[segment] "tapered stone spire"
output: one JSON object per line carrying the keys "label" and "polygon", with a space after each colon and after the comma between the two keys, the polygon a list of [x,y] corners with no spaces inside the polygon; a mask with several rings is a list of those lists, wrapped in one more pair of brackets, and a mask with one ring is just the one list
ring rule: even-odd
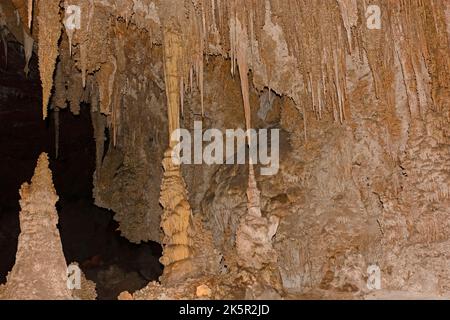
{"label": "tapered stone spire", "polygon": [[21,186],[20,193],[21,198],[20,202],[21,210],[19,217],[21,232],[19,238],[15,264],[7,279],[7,283],[2,293],[2,299],[72,299],[71,293],[67,286],[67,266],[64,256],[59,232],[57,228],[58,216],[55,205],[58,199],[52,180],[52,174],[49,168],[48,157],[46,153],[42,153],[39,158],[30,184],[25,183]]}

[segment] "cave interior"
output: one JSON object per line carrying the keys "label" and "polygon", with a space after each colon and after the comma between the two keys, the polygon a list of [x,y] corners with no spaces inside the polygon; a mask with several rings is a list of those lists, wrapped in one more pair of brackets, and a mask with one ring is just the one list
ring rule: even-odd
{"label": "cave interior", "polygon": [[347,0],[294,1],[290,0],[233,1],[208,0],[2,0],[0,10],[0,299],[154,300],[159,299],[414,299],[450,297],[450,4],[447,0],[375,1]]}

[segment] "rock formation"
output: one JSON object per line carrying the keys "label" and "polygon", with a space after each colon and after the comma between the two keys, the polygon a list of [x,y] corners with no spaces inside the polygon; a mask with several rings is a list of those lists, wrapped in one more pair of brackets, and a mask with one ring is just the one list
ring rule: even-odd
{"label": "rock formation", "polygon": [[[47,115],[48,104],[53,86],[53,76],[58,55],[58,43],[61,33],[61,28],[59,12],[60,9],[58,0],[52,0],[48,2],[44,1],[37,1],[38,10],[39,36],[38,47],[39,67],[41,78],[43,94],[43,118],[45,119]],[[27,19],[31,27],[31,17]]]}
{"label": "rock formation", "polygon": [[54,188],[47,154],[42,153],[38,159],[35,171],[30,184],[24,183],[20,190],[20,204],[22,209],[19,215],[21,232],[19,238],[15,264],[7,278],[7,282],[2,294],[2,299],[30,299],[34,300],[43,299],[71,299],[72,295],[67,286],[67,266],[64,256],[59,233],[57,228],[58,216],[55,206],[58,197]]}
{"label": "rock formation", "polygon": [[[238,265],[256,269],[261,269],[265,264],[276,263],[276,253],[272,247],[272,239],[276,232],[279,222],[277,216],[271,216],[270,221],[262,217],[261,210],[260,192],[255,179],[254,165],[252,157],[249,158],[247,197],[247,214],[241,218],[236,234],[236,251],[239,258]],[[247,58],[247,47],[245,42],[242,42],[242,36],[237,34],[236,55],[236,59],[239,69],[246,127],[248,131],[252,128],[250,100],[249,95],[248,67]],[[249,133],[246,138],[249,150],[252,150],[252,144],[257,144]]]}
{"label": "rock formation", "polygon": [[[90,104],[97,150],[93,195],[97,205],[114,211],[121,235],[133,242],[160,241],[165,248],[161,261],[165,267],[162,283],[154,283],[134,294],[122,294],[122,298],[197,298],[195,289],[208,287],[206,298],[300,297],[305,296],[362,298],[372,294],[366,283],[368,267],[380,267],[382,290],[438,296],[446,295],[450,286],[450,206],[449,202],[450,116],[450,3],[445,0],[378,1],[348,0],[295,1],[291,0],[211,0],[134,0],[70,1],[81,8],[81,29],[61,31],[68,2],[55,0],[48,7],[35,0],[30,32],[38,48],[44,96],[44,117],[49,98],[51,107],[67,108],[77,115],[83,102]],[[194,121],[201,121],[204,129],[280,128],[280,170],[273,176],[257,175],[258,164],[177,165],[172,162],[173,143],[169,136],[177,127],[193,131]],[[28,0],[7,0],[0,4],[0,24],[23,44],[30,6]],[[24,25],[15,24],[17,15]]]}
{"label": "rock formation", "polygon": [[68,267],[68,274],[71,269],[76,270],[79,274],[79,283],[75,283],[74,287],[70,287],[73,299],[78,300],[96,300],[97,296],[96,288],[96,284],[92,281],[87,279],[83,271],[79,268],[79,264],[76,262],[72,262]]}
{"label": "rock formation", "polygon": [[161,227],[164,233],[163,243],[163,255],[160,260],[165,267],[162,279],[162,283],[176,283],[186,279],[214,272],[219,263],[213,259],[203,259],[199,256],[218,255],[211,246],[207,246],[209,242],[197,243],[197,249],[194,244],[196,236],[206,237],[201,228],[201,221],[195,226],[184,179],[181,173],[181,165],[176,163],[178,157],[173,148],[177,142],[174,138],[173,133],[180,128],[180,89],[180,81],[182,54],[181,40],[173,26],[166,26],[164,54],[168,118],[169,138],[169,148],[165,153],[163,161],[164,173],[161,188],[160,202],[164,209],[161,221]]}
{"label": "rock formation", "polygon": [[163,277],[164,281],[180,281],[196,272],[194,265],[193,256],[193,247],[192,212],[187,197],[184,181],[181,175],[180,167],[172,164],[172,152],[169,148],[163,161],[165,171],[161,188],[161,194],[160,201],[164,209],[161,224],[162,229],[164,233],[164,238],[162,242],[164,246],[163,255],[160,260],[165,267]]}
{"label": "rock formation", "polygon": [[181,39],[175,25],[170,25],[169,20],[164,28],[165,47],[164,45],[164,66],[167,102],[167,108],[169,136],[169,148],[165,153],[163,161],[164,173],[161,186],[160,202],[164,209],[161,221],[161,226],[164,233],[163,246],[163,255],[160,260],[165,267],[163,277],[164,281],[170,282],[183,280],[194,272],[193,252],[192,243],[192,213],[187,194],[185,182],[181,174],[181,169],[180,165],[174,163],[173,148],[177,142],[172,137],[172,133],[176,130],[180,128],[180,81],[182,52]]}

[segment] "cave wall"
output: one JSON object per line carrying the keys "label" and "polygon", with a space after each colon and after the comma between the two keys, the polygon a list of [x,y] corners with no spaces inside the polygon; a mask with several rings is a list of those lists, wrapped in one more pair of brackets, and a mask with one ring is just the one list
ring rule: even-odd
{"label": "cave wall", "polygon": [[[257,176],[264,217],[280,217],[280,224],[273,241],[278,260],[277,264],[284,290],[300,293],[312,288],[348,292],[364,291],[368,265],[377,264],[381,267],[383,288],[439,293],[449,289],[449,185],[450,135],[449,130],[450,6],[447,1],[373,1],[381,10],[381,30],[369,28],[366,2],[353,0],[293,1],[289,0],[229,1],[74,0],[69,3],[81,6],[82,18],[81,29],[67,30],[64,8],[60,9],[60,26],[63,33],[58,42],[51,42],[59,51],[50,108],[69,108],[76,114],[81,101],[90,102],[97,146],[97,162],[93,194],[97,205],[113,210],[123,236],[134,242],[161,239],[159,193],[162,171],[160,164],[167,145],[167,117],[163,62],[164,28],[168,26],[181,36],[183,57],[179,67],[181,114],[181,127],[192,129],[193,120],[203,119],[204,127],[227,128],[245,127],[241,86],[243,79],[236,70],[249,70],[251,113],[254,127],[277,127],[282,129],[280,148],[280,170],[274,177]],[[216,248],[231,262],[234,258],[236,228],[246,210],[246,168],[242,166],[219,166],[193,165],[182,167],[194,215],[200,217],[212,234]],[[266,104],[270,104],[268,116],[261,120],[257,112]]]}

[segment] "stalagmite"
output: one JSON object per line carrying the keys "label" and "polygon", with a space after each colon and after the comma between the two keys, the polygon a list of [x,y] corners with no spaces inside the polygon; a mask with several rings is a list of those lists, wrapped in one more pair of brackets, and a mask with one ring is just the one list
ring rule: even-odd
{"label": "stalagmite", "polygon": [[99,112],[98,107],[98,88],[91,82],[91,118],[92,124],[94,131],[94,137],[96,149],[96,169],[94,178],[97,177],[100,170],[102,161],[104,154],[105,139],[106,117]]}
{"label": "stalagmite", "polygon": [[60,118],[59,113],[60,109],[56,106],[54,108],[53,114],[54,112],[54,122],[55,130],[54,134],[55,146],[55,159],[58,159],[59,155],[59,148],[60,128]]}
{"label": "stalagmite", "polygon": [[20,202],[21,210],[19,215],[21,232],[19,237],[15,263],[12,271],[8,274],[6,287],[1,298],[6,299],[71,299],[71,293],[67,286],[67,266],[64,256],[59,233],[57,226],[58,220],[58,214],[55,207],[58,197],[54,188],[47,154],[42,153],[39,158],[30,184],[25,183],[21,186],[20,193],[21,198]]}
{"label": "stalagmite", "polygon": [[58,42],[61,32],[61,28],[59,12],[59,1],[37,1],[38,9],[39,36],[38,47],[39,67],[43,93],[42,106],[43,119],[47,118],[47,108],[53,85],[53,75],[58,54]]}
{"label": "stalagmite", "polygon": [[[83,271],[79,268],[79,264],[76,262],[72,262],[68,267],[68,273],[73,270],[79,271],[79,279],[75,279],[77,280],[71,289],[73,299],[78,300],[96,300],[97,296],[96,287],[96,283],[92,281],[87,279]],[[78,281],[80,283],[76,283]],[[70,284],[70,279],[69,282]]]}

